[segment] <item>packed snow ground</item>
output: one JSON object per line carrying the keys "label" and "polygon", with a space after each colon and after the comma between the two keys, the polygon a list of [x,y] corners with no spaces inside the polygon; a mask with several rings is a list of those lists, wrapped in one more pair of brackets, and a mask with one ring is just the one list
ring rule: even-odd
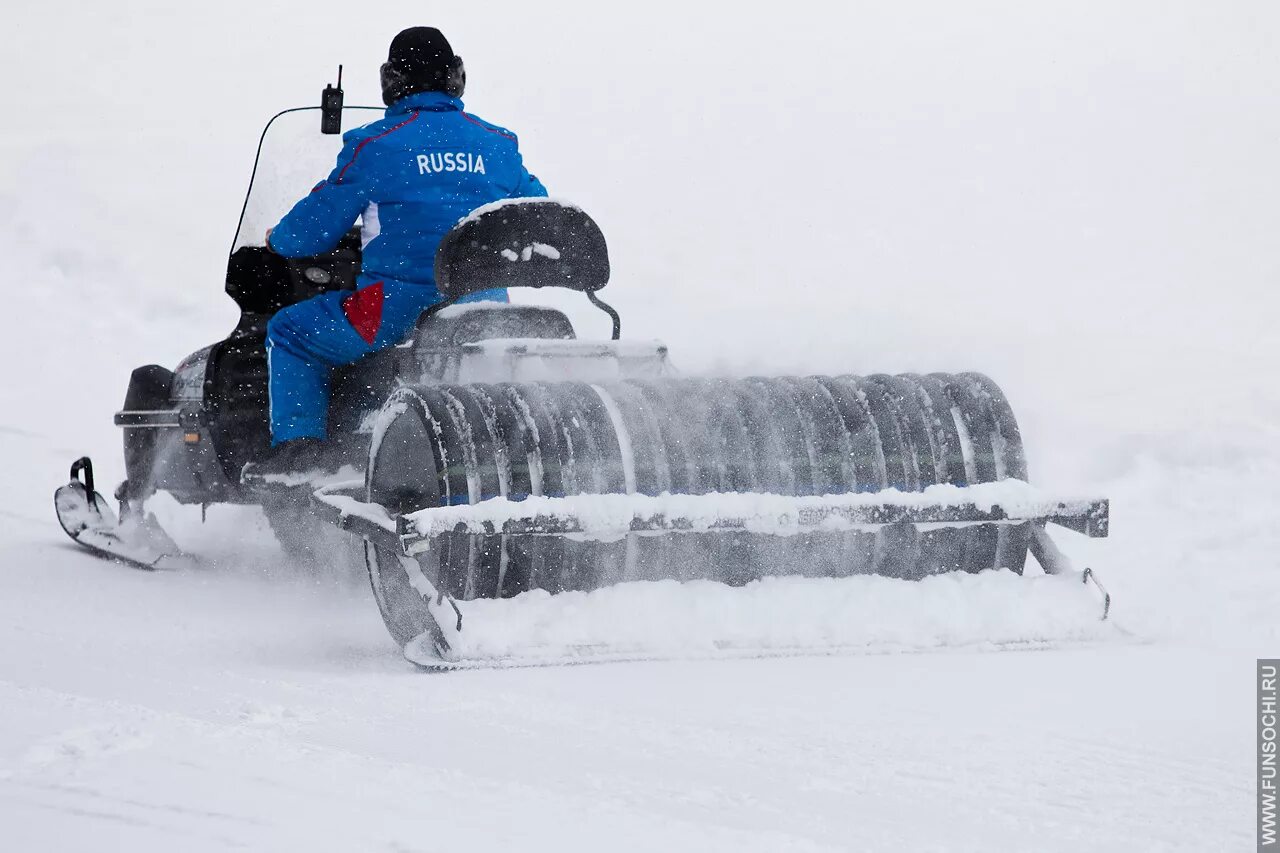
{"label": "packed snow ground", "polygon": [[[1278,15],[1270,3],[975,3],[961,11],[944,4],[681,7],[599,11],[591,4],[449,10],[431,22],[409,3],[351,15],[350,4],[23,6],[0,35],[12,133],[0,134],[0,242],[8,322],[0,344],[0,828],[6,849],[623,850],[1236,850],[1251,842],[1253,658],[1280,652],[1280,391],[1276,387],[1280,204]],[[290,564],[253,511],[156,506],[178,540],[210,558],[201,571],[149,575],[80,555],[53,522],[50,496],[75,456],[92,453],[107,484],[123,473],[111,418],[132,366],[176,361],[231,328],[235,309],[221,293],[222,268],[257,132],[275,108],[307,102],[342,60],[350,103],[377,101],[374,74],[389,35],[416,22],[442,25],[469,63],[469,108],[520,131],[527,161],[555,192],[594,212],[610,240],[625,335],[666,340],[680,368],[721,373],[983,369],[1004,386],[1025,429],[1033,480],[1050,490],[1111,497],[1112,538],[1058,537],[1073,558],[1097,569],[1115,596],[1119,639],[1031,651],[962,651],[705,663],[691,662],[422,676],[397,657],[363,584],[347,567]],[[586,335],[604,331],[595,311],[559,297]],[[787,58],[787,74],[760,73],[762,52]]]}
{"label": "packed snow ground", "polygon": [[[1095,591],[1075,577],[1023,577],[1002,569],[971,576],[955,574],[931,577],[913,584],[882,577],[828,578],[770,577],[735,589],[709,581],[626,582],[593,591],[550,594],[540,590],[510,599],[480,601],[464,604],[464,630],[453,633],[447,603],[435,608],[449,640],[451,658],[466,661],[568,661],[652,659],[686,660],[747,657],[787,657],[808,654],[885,653],[953,648],[1052,647],[1073,642],[1121,640],[1125,635],[1111,622],[1100,618],[1103,609]],[[406,656],[429,666],[440,658],[425,635],[414,642]]]}

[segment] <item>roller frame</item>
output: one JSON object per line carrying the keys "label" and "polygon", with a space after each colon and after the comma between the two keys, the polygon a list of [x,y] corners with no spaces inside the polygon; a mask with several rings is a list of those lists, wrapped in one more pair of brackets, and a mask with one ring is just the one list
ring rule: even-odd
{"label": "roller frame", "polygon": [[[1106,537],[1109,526],[1109,502],[1105,499],[1055,500],[1033,508],[957,502],[927,504],[902,493],[876,494],[876,504],[852,505],[840,495],[829,498],[783,498],[795,507],[787,522],[771,530],[755,528],[752,518],[726,517],[707,523],[704,516],[692,517],[666,513],[634,514],[628,526],[607,529],[586,524],[573,508],[573,499],[545,499],[540,505],[561,505],[564,510],[511,517],[499,523],[481,516],[499,503],[515,509],[521,502],[499,499],[465,507],[441,507],[400,515],[361,500],[363,481],[348,481],[317,489],[312,496],[313,509],[321,519],[403,557],[412,558],[429,550],[437,536],[452,532],[489,536],[583,536],[603,538],[608,535],[737,532],[784,536],[822,529],[869,529],[898,525],[953,527],[976,524],[1023,525],[1030,531],[1029,549],[1047,575],[1074,574],[1072,563],[1051,538],[1045,528],[1050,522],[1093,538]],[[1096,586],[1103,599],[1102,620],[1109,617],[1112,598],[1090,567],[1080,572],[1082,582]],[[682,501],[715,502],[719,495],[680,496]],[[454,603],[460,629],[462,615]],[[780,496],[767,496],[775,503]]]}

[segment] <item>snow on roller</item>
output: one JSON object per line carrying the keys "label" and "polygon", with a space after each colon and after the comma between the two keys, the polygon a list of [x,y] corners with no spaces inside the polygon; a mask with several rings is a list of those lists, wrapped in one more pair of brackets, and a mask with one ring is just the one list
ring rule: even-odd
{"label": "snow on roller", "polygon": [[[281,216],[336,153],[337,141],[299,123],[314,110],[279,113],[267,126],[228,265],[227,291],[241,308],[241,321],[226,339],[194,353],[173,372],[154,364],[135,370],[117,424],[123,427],[127,480],[118,488],[119,518],[93,489],[91,461],[79,460],[54,502],[66,533],[96,554],[159,569],[187,560],[143,510],[157,489],[187,504],[261,504],[285,548],[302,556],[349,554],[353,570],[366,570],[387,628],[408,659],[428,669],[680,656],[784,654],[983,643],[1029,643],[1099,637],[1110,601],[1089,570],[1075,572],[1045,532],[1050,521],[1094,537],[1107,535],[1106,500],[1062,500],[1031,488],[1015,415],[994,381],[975,373],[708,379],[676,376],[660,343],[620,340],[621,318],[596,296],[611,274],[605,237],[586,212],[546,199],[505,201],[481,208],[459,222],[438,247],[434,274],[445,301],[429,308],[407,340],[335,374],[325,471],[244,483],[241,471],[268,451],[265,326],[275,310],[319,293],[353,288],[361,249],[354,233],[324,256],[288,260],[269,251],[256,236]],[[612,320],[612,340],[578,341],[567,316],[550,308],[456,301],[494,287],[557,287],[580,291]],[[1029,552],[1049,577],[1021,578]]]}

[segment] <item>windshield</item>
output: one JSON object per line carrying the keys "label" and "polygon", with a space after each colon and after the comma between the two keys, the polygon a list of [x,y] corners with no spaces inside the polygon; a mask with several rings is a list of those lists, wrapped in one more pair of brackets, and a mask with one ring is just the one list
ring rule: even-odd
{"label": "windshield", "polygon": [[[285,110],[272,118],[263,131],[253,172],[231,253],[245,246],[265,246],[265,230],[275,226],[297,201],[306,195],[332,171],[342,146],[342,136],[320,133],[320,106]],[[384,111],[380,107],[352,106],[342,110],[342,131],[348,130],[377,119]]]}

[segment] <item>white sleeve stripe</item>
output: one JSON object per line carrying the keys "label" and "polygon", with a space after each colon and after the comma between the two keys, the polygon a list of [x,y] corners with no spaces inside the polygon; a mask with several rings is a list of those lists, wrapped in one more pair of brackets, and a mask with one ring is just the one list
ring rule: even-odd
{"label": "white sleeve stripe", "polygon": [[378,216],[378,203],[370,202],[362,213],[361,220],[362,224],[361,235],[361,241],[362,251],[374,239],[380,235],[380,224]]}

